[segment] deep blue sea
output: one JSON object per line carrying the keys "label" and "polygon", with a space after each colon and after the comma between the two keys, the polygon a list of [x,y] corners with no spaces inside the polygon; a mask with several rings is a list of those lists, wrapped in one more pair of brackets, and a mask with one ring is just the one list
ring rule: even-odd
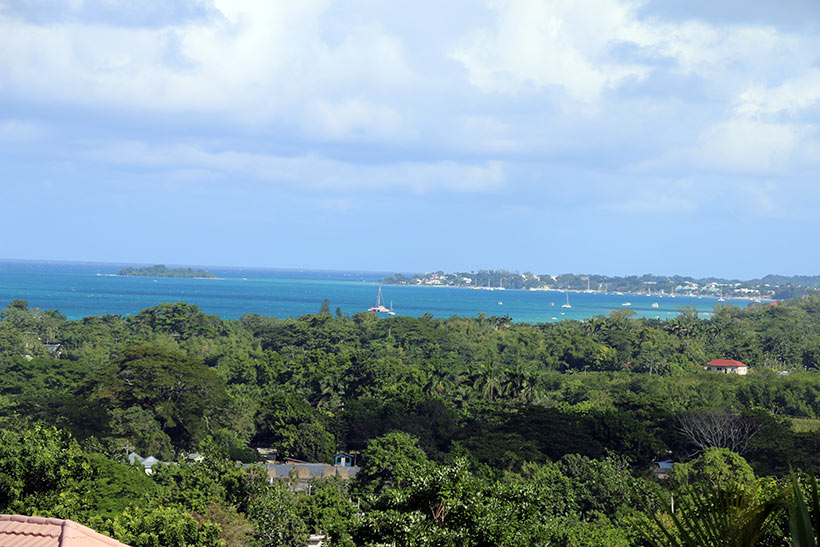
{"label": "deep blue sea", "polygon": [[[160,303],[182,301],[198,305],[204,312],[232,320],[250,312],[279,318],[294,317],[318,312],[325,297],[329,299],[332,312],[338,307],[348,316],[376,305],[379,280],[395,272],[352,272],[212,267],[204,267],[220,279],[192,279],[121,277],[114,275],[121,268],[145,266],[139,264],[88,263],[0,260],[0,310],[14,299],[27,300],[30,307],[58,310],[70,319],[103,314],[130,315]],[[572,308],[561,308],[567,297],[564,292],[512,290],[490,291],[459,288],[410,286],[382,286],[384,304],[392,306],[397,316],[419,316],[428,312],[436,317],[473,316],[482,312],[488,315],[509,316],[513,321],[534,323],[586,318],[623,308],[624,303],[639,316],[666,319],[676,316],[682,306],[691,305],[703,315],[712,311],[718,299],[706,297],[662,297],[628,294],[568,293]],[[748,301],[738,300],[734,305],[745,306]]]}

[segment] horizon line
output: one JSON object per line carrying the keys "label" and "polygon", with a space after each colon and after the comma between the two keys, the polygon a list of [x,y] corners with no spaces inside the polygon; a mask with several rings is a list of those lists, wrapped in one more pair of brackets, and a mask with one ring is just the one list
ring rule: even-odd
{"label": "horizon line", "polygon": [[[227,265],[211,264],[192,264],[169,262],[125,262],[101,260],[28,258],[18,258],[0,257],[0,262],[23,262],[78,264],[91,264],[125,266],[153,266],[157,265],[210,268],[295,271],[361,273],[396,275],[423,275],[440,272],[447,274],[460,273],[477,273],[481,271],[497,272],[504,271],[515,274],[520,274],[522,270],[513,270],[506,268],[482,268],[475,270],[454,270],[448,271],[440,269],[423,272],[413,271],[352,269],[276,266]],[[621,278],[650,276],[661,277],[680,277],[701,280],[710,278],[731,281],[748,281],[759,280],[767,276],[800,277],[818,277],[820,274],[786,274],[768,273],[762,276],[744,279],[737,277],[733,278],[716,275],[698,276],[677,273],[671,274],[661,274],[648,272],[641,274],[629,274],[625,275],[583,272],[563,272],[556,274],[542,273],[533,275],[594,275]]]}

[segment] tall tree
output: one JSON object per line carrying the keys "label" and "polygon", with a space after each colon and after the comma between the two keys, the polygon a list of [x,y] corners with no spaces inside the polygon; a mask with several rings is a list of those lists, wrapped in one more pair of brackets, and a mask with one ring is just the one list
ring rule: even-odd
{"label": "tall tree", "polygon": [[224,420],[219,411],[227,407],[228,399],[224,380],[211,369],[199,361],[173,351],[142,345],[126,349],[123,358],[104,372],[98,383],[97,392],[101,398],[107,399],[113,408],[127,409],[136,406],[151,411],[164,432],[169,435],[176,447],[190,448],[199,443],[211,429]]}

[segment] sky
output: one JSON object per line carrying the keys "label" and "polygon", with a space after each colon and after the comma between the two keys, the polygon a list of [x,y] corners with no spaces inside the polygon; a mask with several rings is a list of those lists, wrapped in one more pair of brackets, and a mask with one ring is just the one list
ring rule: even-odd
{"label": "sky", "polygon": [[496,0],[491,1],[261,0],[0,0],[0,258],[416,272],[501,268],[539,273],[672,274],[750,278],[770,274],[820,274],[820,3],[815,0],[748,1]]}

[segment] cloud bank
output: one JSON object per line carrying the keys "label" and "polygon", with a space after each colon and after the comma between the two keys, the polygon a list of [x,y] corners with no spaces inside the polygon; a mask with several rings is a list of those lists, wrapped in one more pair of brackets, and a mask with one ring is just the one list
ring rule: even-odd
{"label": "cloud bank", "polygon": [[691,219],[714,212],[714,195],[732,206],[736,218],[779,218],[784,207],[800,218],[820,200],[812,181],[820,160],[820,20],[816,3],[796,0],[776,6],[749,9],[704,3],[616,0],[495,0],[480,4],[465,0],[441,4],[306,1],[202,0],[163,2],[7,0],[0,2],[0,99],[7,107],[0,111],[0,158],[14,167],[15,185],[55,179],[80,191],[86,186],[154,188],[186,186],[192,194],[216,187],[288,189],[333,214],[354,214],[376,199],[396,203],[412,195],[477,207],[533,212],[553,204],[582,214],[666,216]]}

